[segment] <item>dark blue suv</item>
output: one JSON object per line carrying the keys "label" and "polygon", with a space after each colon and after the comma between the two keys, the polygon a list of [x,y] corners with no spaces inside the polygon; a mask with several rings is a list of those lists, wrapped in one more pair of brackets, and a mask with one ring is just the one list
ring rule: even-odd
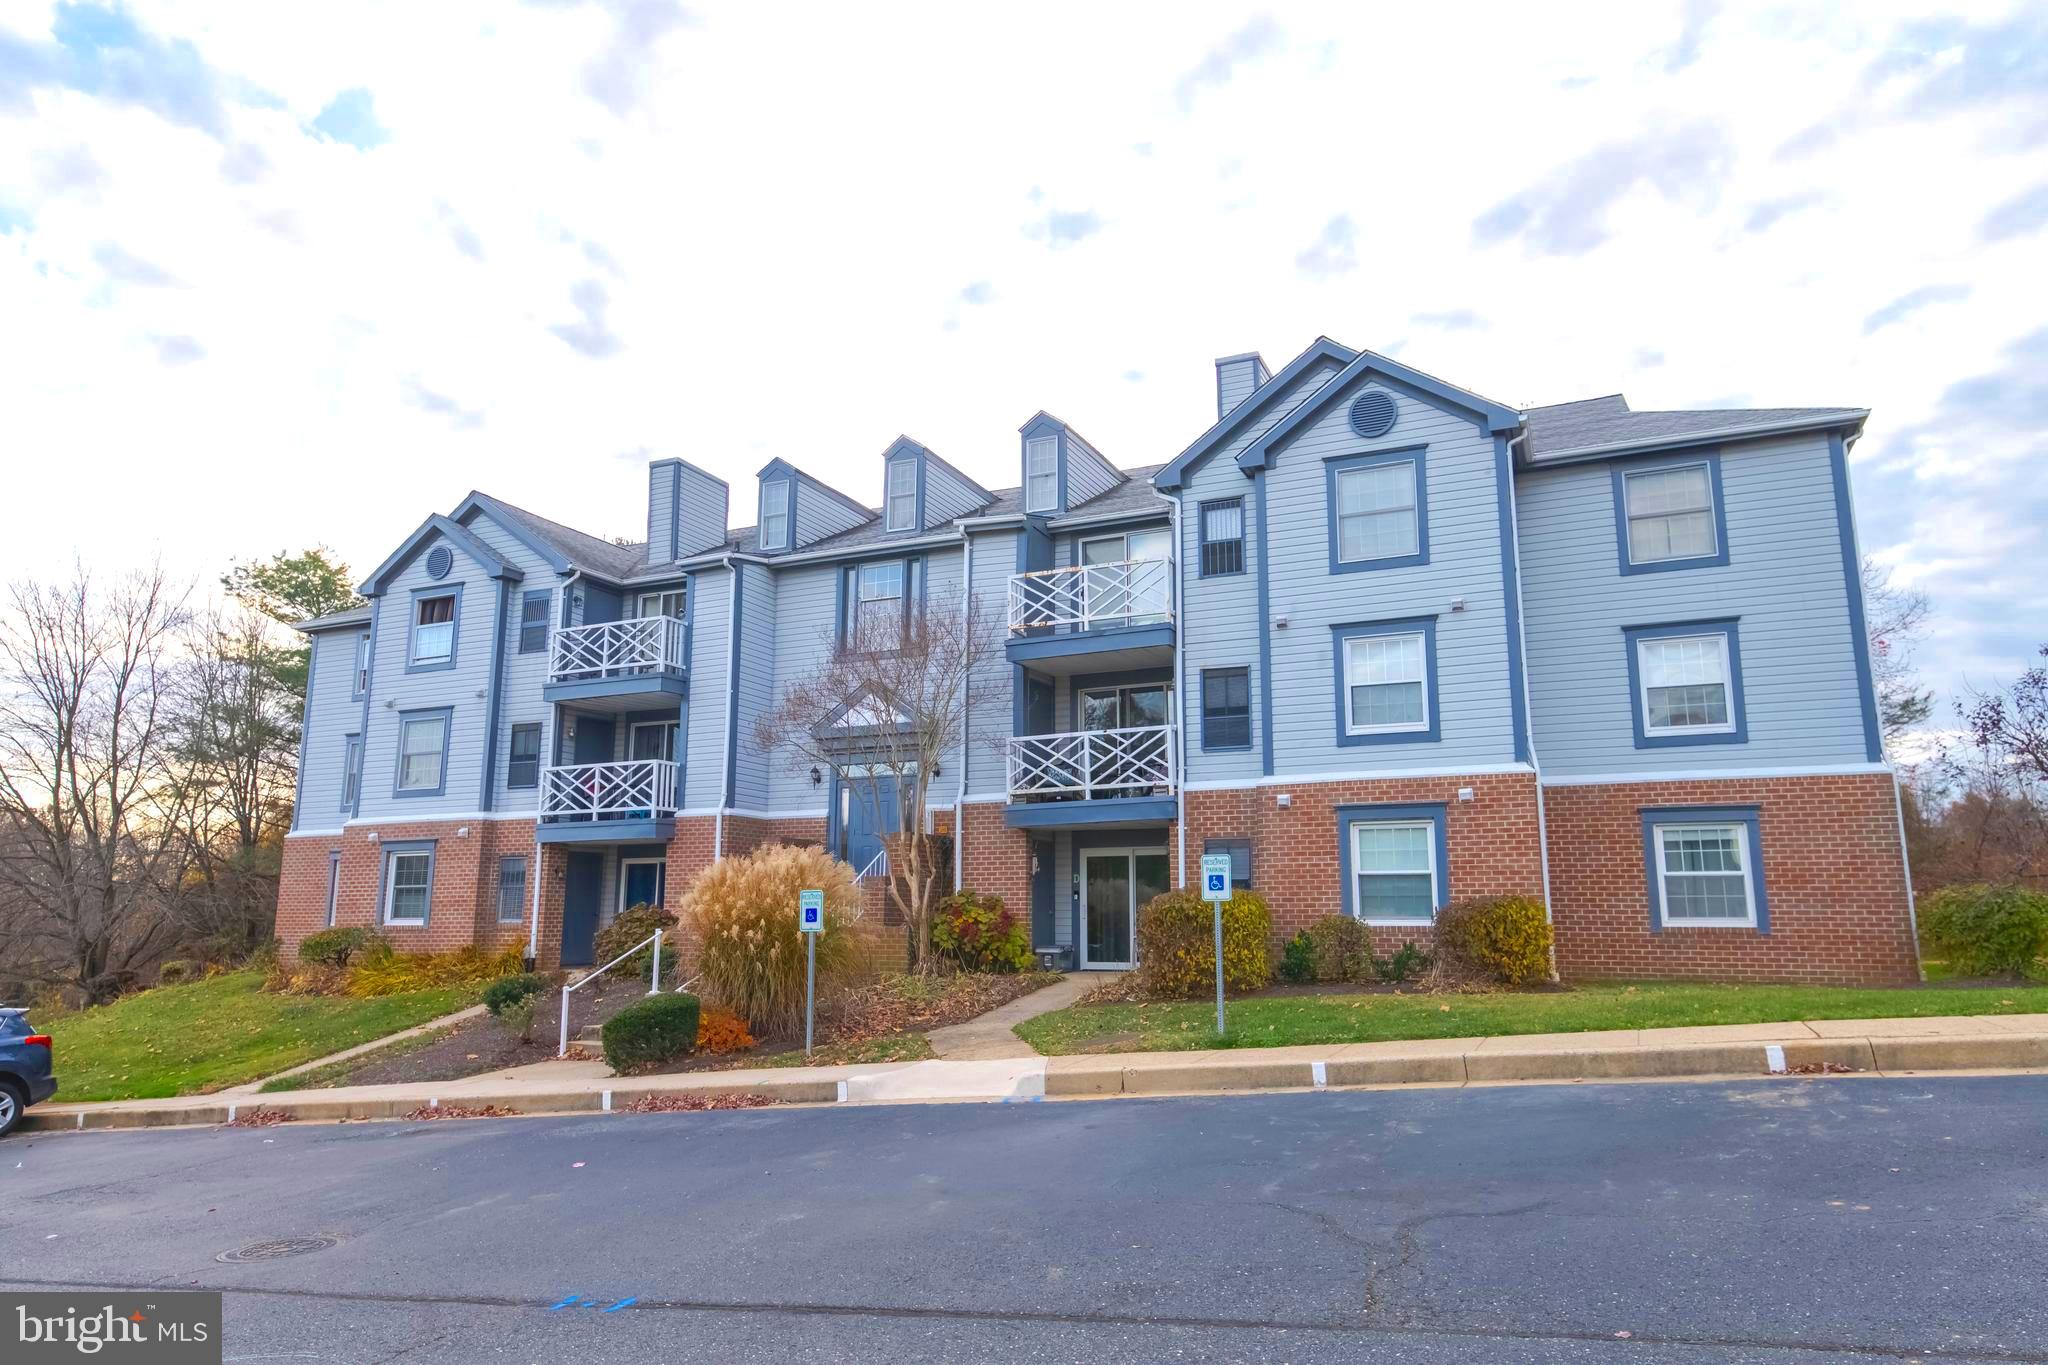
{"label": "dark blue suv", "polygon": [[0,1136],[4,1136],[18,1125],[27,1106],[49,1099],[58,1086],[53,1070],[52,1041],[48,1035],[34,1033],[25,1013],[22,1009],[0,1007]]}

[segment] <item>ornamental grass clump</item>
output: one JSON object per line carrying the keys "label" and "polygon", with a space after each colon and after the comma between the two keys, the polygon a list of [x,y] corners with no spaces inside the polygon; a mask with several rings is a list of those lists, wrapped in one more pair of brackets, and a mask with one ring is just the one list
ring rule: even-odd
{"label": "ornamental grass clump", "polygon": [[742,856],[726,857],[704,869],[690,886],[680,912],[701,946],[697,967],[698,987],[705,996],[738,1014],[758,1037],[789,1036],[801,1028],[805,995],[806,949],[798,924],[799,893],[806,889],[823,890],[825,903],[824,930],[815,936],[819,994],[854,971],[859,959],[852,926],[859,896],[852,869],[817,849],[771,845]]}
{"label": "ornamental grass clump", "polygon": [[[1141,907],[1138,917],[1139,965],[1137,975],[1141,993],[1150,999],[1193,999],[1214,991],[1216,972],[1213,911],[1194,889],[1183,889],[1166,892]],[[1238,890],[1222,905],[1225,990],[1238,993],[1265,988],[1272,978],[1268,942],[1271,926],[1270,912],[1264,897],[1250,890]]]}

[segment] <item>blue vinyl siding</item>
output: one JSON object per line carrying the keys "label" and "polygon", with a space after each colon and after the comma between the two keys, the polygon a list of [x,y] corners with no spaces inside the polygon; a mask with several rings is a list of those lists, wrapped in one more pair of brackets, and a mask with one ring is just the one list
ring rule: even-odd
{"label": "blue vinyl siding", "polygon": [[1123,474],[1084,439],[1070,429],[1065,434],[1067,508],[1074,508],[1107,492],[1123,480]]}
{"label": "blue vinyl siding", "polygon": [[[1290,623],[1271,632],[1275,767],[1278,775],[1424,767],[1478,767],[1515,762],[1495,444],[1465,413],[1426,404],[1406,391],[1385,389],[1399,410],[1394,427],[1375,441],[1362,440],[1349,428],[1348,407],[1373,381],[1357,382],[1278,451],[1268,478],[1267,522],[1273,542],[1270,582],[1271,612]],[[1438,741],[1356,745],[1340,743],[1331,720],[1335,654],[1334,625],[1434,616]],[[1325,459],[1418,447],[1427,448],[1428,563],[1332,575]],[[1196,580],[1196,591],[1213,590],[1216,581]]]}
{"label": "blue vinyl siding", "polygon": [[362,713],[360,696],[351,697],[357,642],[367,632],[355,630],[321,633],[313,661],[305,721],[306,739],[299,792],[297,829],[304,831],[332,830],[341,824],[340,806],[343,789],[344,735],[358,731]]}
{"label": "blue vinyl siding", "polygon": [[[560,595],[554,570],[542,557],[487,514],[479,513],[467,524],[469,531],[526,576],[511,593],[514,615],[505,632],[496,748],[491,771],[492,793],[489,810],[512,812],[530,811],[536,808],[537,794],[534,788],[515,789],[507,786],[512,725],[543,722],[547,709],[540,696],[550,654],[544,649],[536,653],[520,653],[517,613],[525,592],[550,592],[549,623],[559,620]],[[450,794],[469,797],[472,803],[458,807],[473,811],[479,784],[451,785]]]}
{"label": "blue vinyl siding", "polygon": [[[1720,460],[1730,563],[1680,572],[1622,575],[1617,568],[1610,467],[1602,463],[1517,473],[1533,725],[1547,776],[1843,765],[1867,762],[1854,645],[1826,436],[1812,436],[1723,447]],[[1622,627],[1738,617],[1747,743],[1637,749]]]}
{"label": "blue vinyl siding", "polygon": [[967,788],[969,795],[1001,793],[1007,788],[1006,756],[1000,747],[986,741],[1014,733],[1014,670],[1004,657],[1002,643],[1007,637],[1007,598],[1009,577],[1018,571],[1020,534],[1008,530],[974,534],[971,593],[991,632],[995,646],[975,676],[980,693],[979,704],[970,715],[967,751],[968,779]]}
{"label": "blue vinyl siding", "polygon": [[[833,564],[790,566],[780,570],[776,587],[772,656],[759,662],[772,671],[771,696],[780,697],[788,686],[815,677],[829,662],[833,648],[839,567]],[[811,785],[806,764],[796,771],[791,770],[792,750],[782,746],[767,757],[767,806],[780,810],[817,810],[827,805],[826,785]],[[745,634],[754,635],[753,605],[750,601]],[[743,728],[741,745],[750,743],[750,735]]]}
{"label": "blue vinyl siding", "polygon": [[730,656],[729,608],[732,579],[728,571],[721,568],[698,572],[692,577],[691,702],[685,709],[683,732],[688,740],[684,808],[708,812],[720,805],[723,797],[726,726],[726,697]]}

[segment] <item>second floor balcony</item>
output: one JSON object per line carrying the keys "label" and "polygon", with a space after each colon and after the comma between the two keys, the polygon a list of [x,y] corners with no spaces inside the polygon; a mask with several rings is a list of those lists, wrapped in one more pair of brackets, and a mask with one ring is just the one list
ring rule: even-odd
{"label": "second floor balcony", "polygon": [[587,842],[664,841],[671,836],[681,796],[678,765],[672,761],[651,759],[551,766],[540,773],[539,814],[541,842]]}
{"label": "second floor balcony", "polygon": [[1019,828],[1149,822],[1173,818],[1179,779],[1175,728],[1167,724],[1124,728],[1015,736],[1007,740],[1008,823]]}
{"label": "second floor balcony", "polygon": [[1106,666],[1143,667],[1171,655],[1174,626],[1173,560],[1161,556],[1013,574],[1009,580],[1007,653],[1010,660],[1051,673],[1077,671],[1060,664],[1062,659],[1085,660],[1085,671],[1098,671]]}
{"label": "second floor balcony", "polygon": [[548,674],[543,694],[549,701],[643,698],[661,693],[680,698],[687,688],[687,629],[683,621],[665,615],[649,617],[556,629],[550,637]]}

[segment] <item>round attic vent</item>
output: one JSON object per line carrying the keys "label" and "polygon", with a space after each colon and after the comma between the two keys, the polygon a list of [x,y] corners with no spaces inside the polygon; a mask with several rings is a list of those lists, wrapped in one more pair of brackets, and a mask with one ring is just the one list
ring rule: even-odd
{"label": "round attic vent", "polygon": [[1396,404],[1386,393],[1375,390],[1362,394],[1352,404],[1349,415],[1350,425],[1359,436],[1370,439],[1385,435],[1395,424],[1398,414]]}
{"label": "round attic vent", "polygon": [[452,552],[445,546],[437,546],[429,552],[426,561],[426,571],[429,577],[435,580],[443,579],[451,572],[453,561]]}

